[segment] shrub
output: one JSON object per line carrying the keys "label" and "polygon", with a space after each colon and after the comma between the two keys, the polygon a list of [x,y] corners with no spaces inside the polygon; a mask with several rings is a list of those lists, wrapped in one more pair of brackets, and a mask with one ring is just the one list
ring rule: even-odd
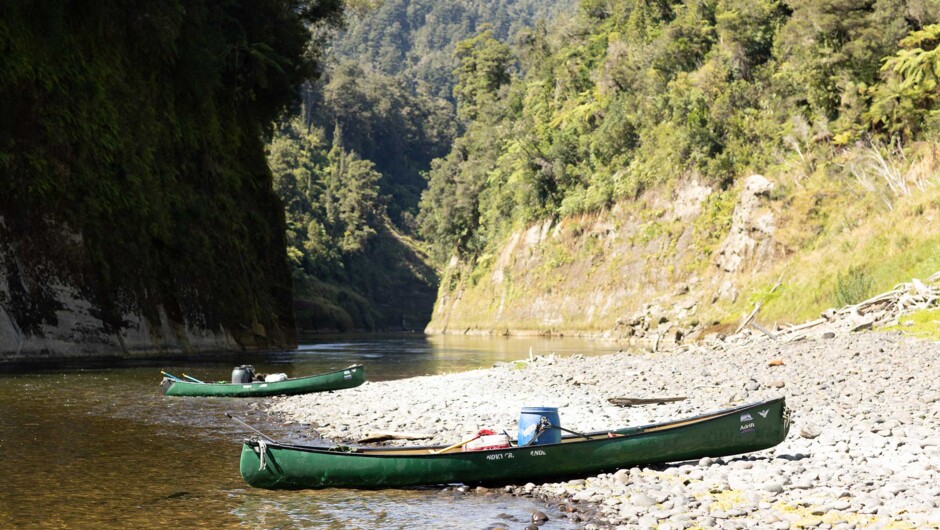
{"label": "shrub", "polygon": [[837,276],[836,286],[833,295],[833,302],[836,307],[842,307],[856,304],[866,299],[870,296],[873,284],[872,279],[864,269],[860,267],[850,267],[845,276],[840,273]]}

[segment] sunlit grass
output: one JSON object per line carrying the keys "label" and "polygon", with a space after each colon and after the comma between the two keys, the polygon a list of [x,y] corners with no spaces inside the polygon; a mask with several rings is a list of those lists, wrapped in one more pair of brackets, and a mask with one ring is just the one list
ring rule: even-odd
{"label": "sunlit grass", "polygon": [[[764,291],[781,276],[783,282],[772,300],[767,300],[760,314],[760,320],[797,322],[816,318],[827,308],[854,304],[876,294],[890,290],[899,283],[916,278],[923,279],[940,270],[940,237],[935,228],[940,221],[940,188],[933,187],[916,196],[904,198],[896,203],[893,211],[878,210],[874,201],[858,201],[853,205],[838,200],[818,202],[815,208],[826,211],[815,215],[826,218],[825,227],[815,236],[795,234],[809,229],[795,217],[789,225],[781,227],[781,239],[804,245],[804,249],[794,249],[793,257],[758,275],[742,290],[745,296],[726,311],[732,318],[752,308],[754,294]],[[815,195],[830,193],[821,188],[801,192]]]}
{"label": "sunlit grass", "polygon": [[936,308],[918,311],[905,316],[900,319],[898,325],[887,327],[886,330],[895,330],[900,331],[907,335],[936,341],[940,341],[940,308]]}

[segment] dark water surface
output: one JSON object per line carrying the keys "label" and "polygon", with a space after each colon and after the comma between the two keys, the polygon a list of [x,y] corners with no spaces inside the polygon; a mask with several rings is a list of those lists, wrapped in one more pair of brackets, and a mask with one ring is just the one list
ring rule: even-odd
{"label": "dark water surface", "polygon": [[[302,440],[303,433],[289,431],[265,414],[266,398],[168,398],[160,395],[160,369],[179,375],[185,373],[204,380],[229,380],[233,364],[251,363],[259,372],[283,372],[293,377],[341,368],[357,362],[365,365],[367,380],[385,380],[474,369],[535,354],[602,354],[618,350],[616,345],[567,339],[411,336],[321,339],[310,341],[294,351],[219,360],[151,362],[108,368],[78,368],[28,373],[0,374],[0,528],[178,528],[190,526],[225,528],[317,528],[340,529],[485,528],[501,522],[510,528],[525,528],[532,510],[545,508],[527,499],[469,494],[438,488],[374,491],[334,490],[287,492],[247,488],[237,471],[241,440],[249,433],[223,415],[232,412],[276,438]],[[551,520],[541,527],[546,530],[575,528],[549,510]]]}

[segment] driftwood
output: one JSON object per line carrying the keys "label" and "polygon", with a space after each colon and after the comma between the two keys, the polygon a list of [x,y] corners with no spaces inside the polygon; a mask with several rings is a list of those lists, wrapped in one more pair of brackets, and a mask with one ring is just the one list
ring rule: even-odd
{"label": "driftwood", "polygon": [[786,334],[807,329],[820,325],[827,323],[829,321],[825,318],[821,318],[816,320],[805,323],[799,325],[786,328],[778,332],[778,336],[781,334]]}
{"label": "driftwood", "polygon": [[372,443],[396,439],[401,440],[415,440],[428,439],[433,437],[433,434],[425,433],[412,433],[404,432],[382,431],[368,433],[362,438],[357,441],[357,443]]}
{"label": "driftwood", "polygon": [[773,340],[777,340],[777,337],[772,333],[759,324],[755,321],[752,321],[749,325],[760,331]]}
{"label": "driftwood", "polygon": [[759,301],[755,306],[752,311],[748,314],[735,331],[734,334],[736,335],[742,331],[751,321],[760,309],[762,305],[763,301]]}
{"label": "driftwood", "polygon": [[753,309],[740,324],[734,333],[736,334],[740,333],[744,328],[748,326],[760,310],[767,296],[775,292],[777,288],[781,285],[783,275],[781,274],[777,281],[766,295],[759,301],[755,305]]}
{"label": "driftwood", "polygon": [[609,398],[608,401],[612,404],[623,407],[651,404],[659,404],[686,400],[688,397],[664,397],[662,398]]}
{"label": "driftwood", "polygon": [[[822,333],[849,332],[858,331],[886,325],[897,325],[901,316],[915,311],[940,307],[940,270],[932,275],[925,281],[916,279],[896,285],[892,290],[876,295],[858,303],[840,308],[830,308],[823,312],[820,318],[797,325],[791,325],[771,331],[760,326],[755,320],[767,296],[757,302],[751,311],[740,323],[736,332],[725,340],[711,341],[708,346],[715,349],[726,349],[730,346],[737,347],[752,342],[768,338],[787,343],[797,342]],[[760,333],[744,335],[740,332],[750,326]],[[779,279],[767,295],[777,290]]]}

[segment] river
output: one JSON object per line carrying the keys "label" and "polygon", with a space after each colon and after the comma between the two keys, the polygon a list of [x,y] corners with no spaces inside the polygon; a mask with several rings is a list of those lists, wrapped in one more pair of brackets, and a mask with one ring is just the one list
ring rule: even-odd
{"label": "river", "polygon": [[0,491],[0,528],[148,528],[161,527],[379,529],[526,527],[534,510],[545,510],[552,519],[540,528],[547,530],[576,528],[531,499],[461,492],[453,487],[374,491],[342,490],[270,491],[247,488],[238,473],[240,442],[249,432],[223,415],[229,411],[278,439],[304,440],[305,433],[266,416],[265,399],[201,398],[168,398],[159,393],[160,370],[211,380],[229,380],[233,365],[250,364],[263,373],[283,372],[293,377],[341,368],[357,362],[365,365],[368,380],[376,381],[468,370],[538,354],[602,354],[618,350],[616,345],[567,339],[403,335],[384,337],[336,337],[311,339],[294,351],[185,361],[141,361],[106,367],[83,366],[19,373],[0,373],[0,454],[3,470]]}

